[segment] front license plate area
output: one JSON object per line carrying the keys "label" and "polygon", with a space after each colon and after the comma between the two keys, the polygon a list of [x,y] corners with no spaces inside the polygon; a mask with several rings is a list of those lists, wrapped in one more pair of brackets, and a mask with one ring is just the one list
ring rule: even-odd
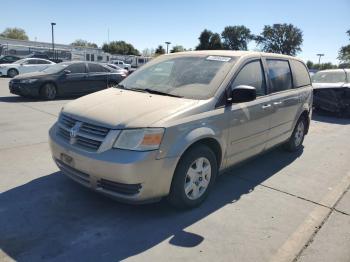
{"label": "front license plate area", "polygon": [[74,159],[70,156],[66,154],[63,153],[62,152],[60,157],[62,162],[72,167],[74,167]]}

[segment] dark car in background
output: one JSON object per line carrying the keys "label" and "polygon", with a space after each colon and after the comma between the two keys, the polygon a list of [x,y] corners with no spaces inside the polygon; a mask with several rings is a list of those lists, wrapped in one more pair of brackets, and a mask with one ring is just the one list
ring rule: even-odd
{"label": "dark car in background", "polygon": [[11,93],[23,96],[34,97],[40,97],[47,100],[52,100],[58,97],[82,95],[102,90],[115,85],[125,78],[124,74],[110,68],[97,63],[87,62],[63,62],[50,67],[42,71],[20,75],[12,79],[9,83],[9,88]]}
{"label": "dark car in background", "polygon": [[12,63],[20,59],[21,58],[16,56],[10,55],[4,55],[6,56],[1,56],[0,59],[0,64],[5,64]]}
{"label": "dark car in background", "polygon": [[350,69],[333,69],[331,70],[325,70],[319,71],[312,76],[312,80],[314,96],[314,100],[313,105],[316,110],[320,110],[319,109],[330,112],[335,113],[341,116],[350,116]]}

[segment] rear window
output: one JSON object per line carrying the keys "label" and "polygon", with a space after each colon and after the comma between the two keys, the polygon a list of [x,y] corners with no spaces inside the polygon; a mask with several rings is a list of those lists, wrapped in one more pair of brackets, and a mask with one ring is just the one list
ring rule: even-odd
{"label": "rear window", "polygon": [[108,72],[108,70],[104,67],[98,64],[90,63],[88,65],[89,68],[89,72]]}
{"label": "rear window", "polygon": [[293,77],[294,87],[296,88],[306,86],[311,84],[311,83],[308,71],[306,67],[302,62],[295,60],[290,60],[293,73]]}
{"label": "rear window", "polygon": [[66,69],[70,71],[72,74],[85,73],[86,73],[86,70],[85,63],[77,63],[69,65]]}
{"label": "rear window", "polygon": [[345,71],[318,71],[312,78],[312,82],[315,83],[342,83],[346,82],[346,76]]}

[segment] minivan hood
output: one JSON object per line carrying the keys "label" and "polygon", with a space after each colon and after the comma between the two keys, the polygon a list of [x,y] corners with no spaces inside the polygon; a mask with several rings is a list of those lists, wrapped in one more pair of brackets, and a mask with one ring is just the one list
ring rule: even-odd
{"label": "minivan hood", "polygon": [[199,102],[195,100],[157,95],[147,93],[124,90],[116,88],[110,88],[105,90],[85,96],[71,102],[64,106],[63,113],[87,122],[99,124],[112,128],[121,129],[126,128],[149,127],[154,123],[170,115],[193,106]]}

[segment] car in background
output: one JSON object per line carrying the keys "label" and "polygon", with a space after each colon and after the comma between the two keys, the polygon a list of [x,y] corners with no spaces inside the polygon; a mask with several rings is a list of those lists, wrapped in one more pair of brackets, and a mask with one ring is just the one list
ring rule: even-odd
{"label": "car in background", "polygon": [[105,66],[110,67],[112,69],[116,70],[116,71],[124,74],[126,78],[127,74],[128,76],[129,71],[118,66],[114,64],[109,63],[107,63],[103,65],[107,65]]}
{"label": "car in background", "polygon": [[0,76],[7,76],[12,78],[16,76],[16,75],[33,72],[37,72],[46,69],[46,68],[56,64],[56,63],[53,62],[45,59],[31,58],[26,58],[18,60],[16,62],[9,64],[1,64],[0,67]]}
{"label": "car in background", "polygon": [[5,64],[12,63],[20,59],[21,58],[16,56],[10,55],[4,55],[6,56],[1,56],[0,59],[0,64]]}
{"label": "car in background", "polygon": [[120,67],[129,71],[131,68],[131,64],[128,64],[121,60],[115,60],[111,61],[111,63],[116,65]]}
{"label": "car in background", "polygon": [[82,97],[65,105],[56,122],[49,132],[50,146],[54,161],[66,176],[86,187],[100,193],[125,202],[141,203],[158,200],[165,196],[175,207],[186,208],[195,207],[202,203],[212,188],[219,172],[223,173],[231,166],[281,144],[289,151],[301,150],[304,137],[308,131],[312,109],[312,91],[311,80],[305,64],[297,58],[283,55],[245,51],[194,51],[165,55],[154,59],[140,68],[115,87]]}
{"label": "car in background", "polygon": [[47,100],[52,100],[57,97],[82,95],[94,92],[111,87],[119,83],[124,77],[124,75],[98,63],[88,62],[61,62],[63,63],[56,64],[41,71],[19,75],[12,79],[9,83],[10,92],[21,96],[36,97],[40,97]]}
{"label": "car in background", "polygon": [[314,100],[313,105],[316,110],[320,109],[326,111],[330,112],[335,113],[340,116],[350,115],[350,69],[333,69],[329,70],[325,70],[319,71],[312,76],[313,91],[314,95]]}

